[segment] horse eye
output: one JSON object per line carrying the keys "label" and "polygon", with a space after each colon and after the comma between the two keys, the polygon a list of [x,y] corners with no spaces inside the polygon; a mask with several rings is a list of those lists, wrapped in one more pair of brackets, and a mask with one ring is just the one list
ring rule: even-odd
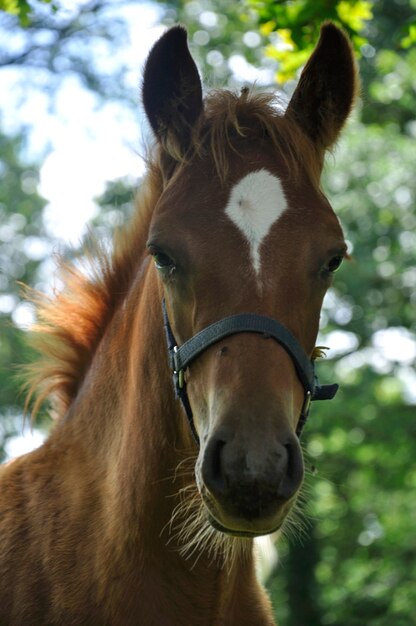
{"label": "horse eye", "polygon": [[173,269],[175,265],[173,260],[166,254],[162,252],[154,252],[153,256],[157,269],[164,270],[169,269]]}
{"label": "horse eye", "polygon": [[337,255],[339,256],[334,256],[328,263],[326,267],[326,271],[330,273],[333,273],[337,271],[341,265],[343,260],[343,256]]}

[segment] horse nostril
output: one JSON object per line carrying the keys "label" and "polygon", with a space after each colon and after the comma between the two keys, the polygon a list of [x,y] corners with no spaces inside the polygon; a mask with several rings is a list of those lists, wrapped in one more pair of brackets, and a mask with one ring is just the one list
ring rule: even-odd
{"label": "horse nostril", "polygon": [[223,469],[223,464],[222,453],[226,442],[220,439],[212,439],[208,444],[204,456],[202,466],[202,477],[206,486],[211,492],[218,493],[222,493],[225,489],[226,486]]}
{"label": "horse nostril", "polygon": [[303,479],[304,473],[303,461],[302,454],[299,443],[295,440],[292,440],[284,446],[287,453],[287,465],[286,472],[279,486],[279,496],[288,499],[294,495],[298,489]]}

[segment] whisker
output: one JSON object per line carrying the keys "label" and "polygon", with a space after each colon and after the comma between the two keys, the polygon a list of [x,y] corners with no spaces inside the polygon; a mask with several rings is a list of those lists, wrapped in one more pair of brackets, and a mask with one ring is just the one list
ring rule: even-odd
{"label": "whisker", "polygon": [[[167,531],[169,536],[166,544],[179,551],[182,557],[187,560],[194,559],[190,569],[193,569],[203,555],[209,558],[211,563],[215,562],[230,571],[237,560],[244,557],[251,550],[252,540],[241,541],[241,539],[229,536],[213,528],[209,522],[204,504],[194,481],[179,488],[174,495],[177,499],[177,503],[172,510],[170,519],[164,527],[161,534]],[[195,462],[195,458],[188,458],[180,462],[175,470],[190,461]],[[194,477],[194,472],[192,468],[192,477]]]}

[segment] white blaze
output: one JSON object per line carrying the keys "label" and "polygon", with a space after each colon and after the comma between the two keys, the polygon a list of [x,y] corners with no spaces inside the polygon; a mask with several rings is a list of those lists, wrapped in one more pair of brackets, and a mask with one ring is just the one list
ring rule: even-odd
{"label": "white blaze", "polygon": [[260,252],[261,244],[273,225],[287,208],[287,201],[280,180],[269,172],[263,169],[249,174],[243,178],[232,188],[225,211],[228,216],[239,229],[248,241],[250,248],[250,254],[255,271],[258,275],[261,267]]}

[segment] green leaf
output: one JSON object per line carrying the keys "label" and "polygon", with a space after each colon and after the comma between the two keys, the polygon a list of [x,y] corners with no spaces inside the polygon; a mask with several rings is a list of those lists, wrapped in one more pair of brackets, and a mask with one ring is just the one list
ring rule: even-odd
{"label": "green leaf", "polygon": [[[29,3],[25,0],[0,0],[0,10],[17,16],[21,25],[25,27],[29,25],[31,21],[30,17],[32,9]],[[42,0],[40,1],[46,4],[50,4],[51,0]]]}
{"label": "green leaf", "polygon": [[364,28],[365,22],[369,20],[373,17],[372,10],[372,3],[365,0],[360,0],[357,2],[353,2],[345,0],[341,0],[338,4],[336,8],[337,13],[342,23],[350,28],[352,31],[359,32]]}
{"label": "green leaf", "polygon": [[0,10],[6,12],[16,15],[20,14],[19,13],[19,4],[20,4],[19,0],[0,0]]}
{"label": "green leaf", "polygon": [[416,44],[416,22],[409,26],[408,33],[406,37],[402,38],[401,42],[401,47],[405,49],[409,49],[412,45]]}

